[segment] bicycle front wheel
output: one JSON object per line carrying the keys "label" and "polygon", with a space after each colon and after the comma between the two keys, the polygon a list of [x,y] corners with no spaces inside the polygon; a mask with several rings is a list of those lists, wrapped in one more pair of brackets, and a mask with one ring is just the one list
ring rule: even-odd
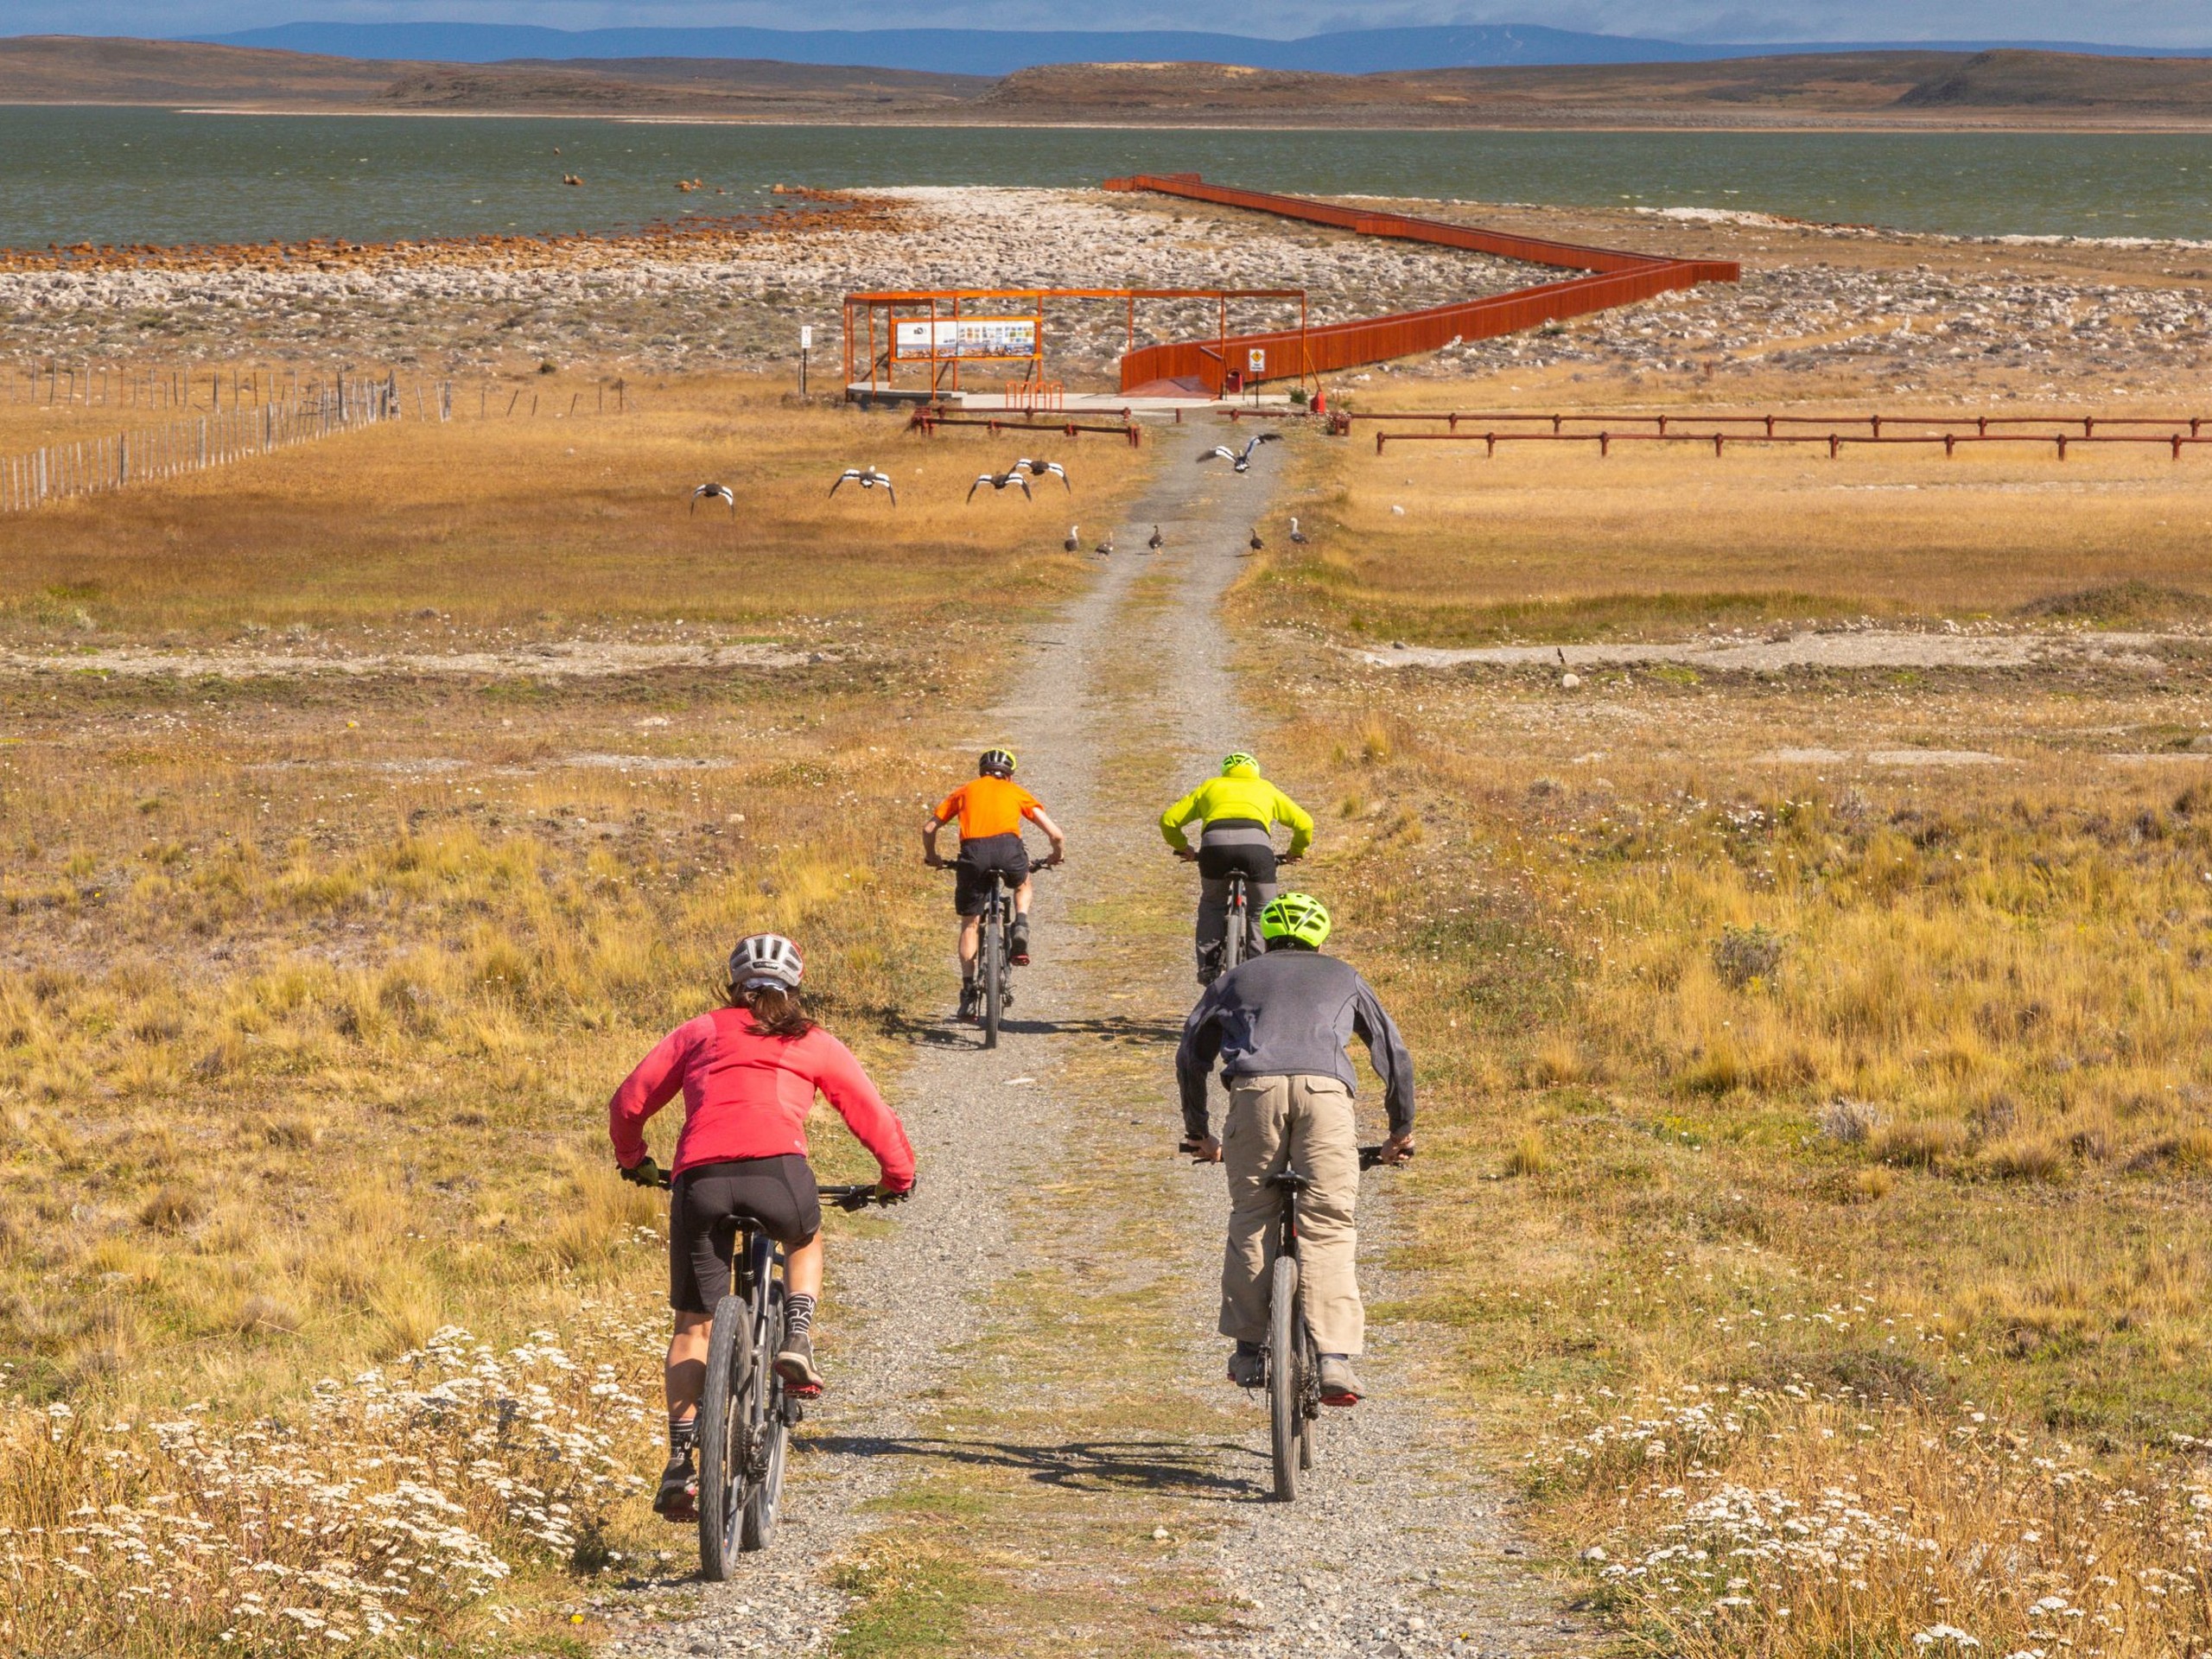
{"label": "bicycle front wheel", "polygon": [[1302,1423],[1303,1357],[1299,1315],[1300,1272],[1296,1256],[1286,1254],[1276,1258],[1270,1292],[1268,1376],[1274,1485],[1276,1500],[1287,1503],[1295,1499]]}
{"label": "bicycle front wheel", "polygon": [[726,1581],[735,1569],[745,1501],[745,1465],[749,1448],[747,1397],[751,1332],[748,1305],[735,1295],[725,1295],[716,1303],[709,1334],[706,1379],[698,1416],[698,1529],[702,1577],[710,1581]]}
{"label": "bicycle front wheel", "polygon": [[785,1325],[785,1292],[781,1282],[772,1287],[770,1310],[754,1370],[762,1385],[750,1392],[754,1425],[753,1456],[744,1503],[741,1542],[743,1551],[764,1550],[772,1542],[777,1525],[789,1433],[783,1384],[773,1370],[775,1351],[781,1344]]}

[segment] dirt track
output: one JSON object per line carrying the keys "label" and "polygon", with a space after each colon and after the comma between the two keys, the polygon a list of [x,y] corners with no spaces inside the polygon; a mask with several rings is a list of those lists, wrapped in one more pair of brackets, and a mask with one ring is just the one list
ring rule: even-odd
{"label": "dirt track", "polygon": [[[1029,781],[1071,836],[1068,868],[1040,881],[1037,965],[1021,973],[1006,1043],[994,1054],[941,1018],[918,1027],[915,1063],[895,1091],[920,1150],[922,1190],[883,1239],[832,1262],[829,1396],[804,1431],[783,1542],[734,1585],[709,1592],[696,1616],[632,1628],[612,1650],[654,1655],[818,1648],[850,1607],[823,1569],[892,1556],[925,1539],[988,1583],[960,1652],[1279,1655],[1551,1652],[1569,1642],[1547,1596],[1525,1583],[1498,1495],[1468,1470],[1469,1425],[1428,1389],[1412,1332],[1381,1327],[1364,1366],[1374,1397],[1323,1424],[1324,1464],[1294,1510],[1270,1502],[1262,1412],[1221,1379],[1224,1344],[1212,1331],[1224,1197],[1219,1176],[1174,1158],[1173,1037],[1191,999],[1187,877],[1160,845],[1151,817],[1228,746],[1259,742],[1238,706],[1216,606],[1268,482],[1198,473],[1166,445],[1160,480],[1115,538],[1139,549],[1156,520],[1169,541],[1162,556],[1119,554],[1085,596],[1036,636],[1032,667],[971,741],[1011,741]],[[1392,1234],[1384,1175],[1366,1182],[1368,1287]]]}

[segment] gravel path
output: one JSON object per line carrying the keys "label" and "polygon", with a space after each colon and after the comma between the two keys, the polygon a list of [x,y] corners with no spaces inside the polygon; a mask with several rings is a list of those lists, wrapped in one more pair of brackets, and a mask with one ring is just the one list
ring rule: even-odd
{"label": "gravel path", "polygon": [[[1194,778],[1229,747],[1256,741],[1237,702],[1217,605],[1272,488],[1265,473],[1240,480],[1179,464],[1189,434],[1162,435],[1159,481],[1116,531],[1116,545],[1138,549],[1156,521],[1168,539],[1163,555],[1118,554],[1090,591],[1037,637],[1033,665],[963,747],[1008,741],[1023,757],[1022,775],[1071,834],[1069,872],[1040,880],[1038,965],[1022,974],[1006,1045],[989,1054],[950,1026],[931,1028],[896,1096],[918,1145],[924,1185],[885,1238],[832,1261],[830,1394],[810,1421],[778,1548],[688,1616],[624,1630],[611,1650],[652,1656],[809,1650],[829,1639],[844,1603],[820,1574],[864,1534],[866,1504],[983,1447],[946,1429],[946,1410],[924,1396],[966,1357],[969,1376],[1005,1359],[975,1360],[1011,1322],[1101,1323],[1133,1287],[1162,1335],[1136,1344],[1116,1376],[1084,1375],[1069,1389],[1033,1375],[1054,1408],[991,1425],[988,1449],[996,1466],[1061,1470],[1092,1457],[1090,1476],[996,1489],[1006,1539],[1073,1538],[1106,1516],[1165,1516],[1162,1571],[1205,1580],[1234,1613],[1177,1631],[1174,1649],[1206,1656],[1484,1654],[1557,1652],[1563,1641],[1548,1595],[1517,1580],[1523,1553],[1466,1450],[1472,1429],[1422,1373],[1414,1334],[1382,1328],[1363,1368],[1373,1397],[1322,1425],[1323,1460],[1295,1507],[1268,1501],[1264,1415],[1220,1379],[1224,1343],[1212,1332],[1224,1197],[1219,1175],[1175,1160],[1171,1022],[1194,995],[1184,937],[1139,942],[1071,914],[1070,906],[1129,904],[1176,880],[1126,764],[1164,742]],[[1073,1563],[1046,1548],[998,1625],[994,1651],[1092,1651],[1053,1600]],[[1368,1179],[1363,1255],[1370,1298],[1392,1293],[1377,1264],[1394,1241],[1384,1178]],[[1068,1203],[1024,1220],[1024,1190],[1100,1177],[1118,1184],[1112,1204]],[[1135,1546],[1108,1543],[1074,1595],[1092,1609],[1141,1560]],[[1173,1426],[1100,1429],[1097,1418],[1135,1392]],[[1046,1311],[1007,1297],[1007,1274],[1015,1268],[1061,1287]],[[1142,1104],[1103,1111],[1101,1052]],[[1006,1138],[1007,1088],[1018,1085],[1022,1137]]]}

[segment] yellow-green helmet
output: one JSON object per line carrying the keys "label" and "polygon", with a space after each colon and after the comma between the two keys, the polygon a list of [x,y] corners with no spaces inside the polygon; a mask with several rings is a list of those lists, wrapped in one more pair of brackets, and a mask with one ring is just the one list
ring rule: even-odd
{"label": "yellow-green helmet", "polygon": [[1234,751],[1224,756],[1221,763],[1221,772],[1224,776],[1233,775],[1241,768],[1249,769],[1256,774],[1258,768],[1258,763],[1254,756],[1243,751]]}
{"label": "yellow-green helmet", "polygon": [[1317,899],[1300,892],[1284,892],[1267,905],[1261,913],[1262,937],[1268,941],[1287,938],[1317,950],[1325,943],[1332,925],[1327,908]]}

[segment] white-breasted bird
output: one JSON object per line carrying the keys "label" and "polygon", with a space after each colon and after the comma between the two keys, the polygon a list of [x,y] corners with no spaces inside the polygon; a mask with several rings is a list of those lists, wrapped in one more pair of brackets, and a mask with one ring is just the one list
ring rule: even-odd
{"label": "white-breasted bird", "polygon": [[1064,550],[1070,552],[1079,550],[1080,543],[1078,525],[1071,524],[1064,544]]}
{"label": "white-breasted bird", "polygon": [[728,486],[717,481],[700,484],[691,493],[689,511],[695,515],[699,501],[705,499],[721,499],[728,505],[733,517],[736,515],[736,504],[734,491]]}
{"label": "white-breasted bird", "polygon": [[1306,544],[1307,538],[1300,528],[1298,518],[1294,515],[1289,520],[1289,540],[1294,544]]}
{"label": "white-breasted bird", "polygon": [[1256,433],[1246,442],[1241,453],[1218,444],[1196,458],[1200,464],[1214,459],[1228,460],[1232,463],[1234,472],[1241,474],[1249,472],[1252,456],[1258,447],[1266,442],[1280,441],[1281,434],[1272,431]]}
{"label": "white-breasted bird", "polygon": [[1013,462],[1013,471],[1027,471],[1033,477],[1058,476],[1071,494],[1071,484],[1064,467],[1058,463],[1041,459],[1020,458]]}
{"label": "white-breasted bird", "polygon": [[896,504],[895,487],[889,475],[873,467],[847,468],[832,486],[830,494],[833,497],[845,481],[856,482],[862,489],[885,488],[894,507]]}
{"label": "white-breasted bird", "polygon": [[1018,486],[1026,499],[1033,499],[1027,479],[1016,469],[1000,474],[985,473],[979,474],[968,493],[967,500],[971,501],[976,491],[986,485],[991,486],[995,493],[1012,486]]}

